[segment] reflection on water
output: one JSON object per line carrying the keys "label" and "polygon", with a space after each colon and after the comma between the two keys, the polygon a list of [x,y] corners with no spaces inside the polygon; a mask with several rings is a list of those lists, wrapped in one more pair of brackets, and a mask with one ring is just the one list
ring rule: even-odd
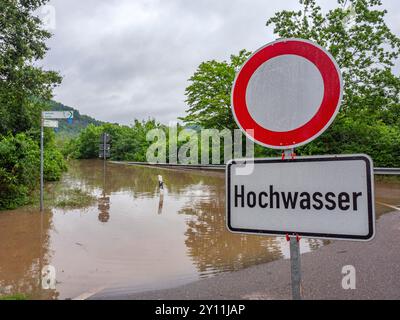
{"label": "reflection on water", "polygon": [[[94,195],[98,203],[87,208],[69,209],[52,208],[43,214],[28,208],[0,213],[0,294],[27,293],[31,298],[50,299],[62,299],[75,297],[87,291],[105,287],[135,291],[157,289],[174,286],[218,273],[241,269],[256,264],[289,257],[289,245],[283,238],[231,234],[225,228],[225,182],[223,173],[166,170],[142,167],[105,164],[101,161],[80,161],[71,163],[71,168],[56,188],[48,188],[52,192],[57,193],[64,188],[78,187]],[[377,197],[384,202],[400,204],[400,184],[383,184],[377,190]],[[46,265],[55,266],[57,282],[56,290],[41,290],[40,270]],[[302,252],[318,249],[324,242],[317,240],[302,240]],[[162,193],[158,188],[158,174],[163,176],[165,187]],[[379,212],[383,212],[383,205]]]}
{"label": "reflection on water", "polygon": [[42,215],[27,210],[19,213],[9,212],[0,212],[0,295],[4,295],[18,293],[27,293],[31,297],[46,299],[54,299],[58,297],[58,293],[53,290],[42,291],[40,273],[44,265],[48,265],[51,258],[49,230],[51,229],[51,220],[52,216],[51,212],[46,212]]}

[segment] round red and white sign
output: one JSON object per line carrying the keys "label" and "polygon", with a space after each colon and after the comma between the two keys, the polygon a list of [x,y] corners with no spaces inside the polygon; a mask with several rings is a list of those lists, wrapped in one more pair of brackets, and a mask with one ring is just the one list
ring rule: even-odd
{"label": "round red and white sign", "polygon": [[343,94],[343,82],[340,70],[332,55],[320,46],[310,41],[301,39],[281,39],[265,46],[256,51],[246,62],[237,75],[232,90],[232,110],[237,123],[250,139],[264,146],[275,149],[290,149],[304,145],[315,139],[327,129],[335,118],[339,110]]}

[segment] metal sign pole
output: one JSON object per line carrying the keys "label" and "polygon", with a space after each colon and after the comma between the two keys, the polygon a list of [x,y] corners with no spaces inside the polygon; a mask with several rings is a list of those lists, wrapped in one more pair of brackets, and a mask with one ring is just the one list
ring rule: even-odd
{"label": "metal sign pole", "polygon": [[105,133],[103,133],[103,160],[106,161],[106,150],[107,138],[107,134]]}
{"label": "metal sign pole", "polygon": [[44,211],[44,135],[43,116],[41,119],[40,144],[40,211]]}
{"label": "metal sign pole", "polygon": [[300,253],[300,249],[298,237],[294,236],[290,236],[290,248],[291,270],[291,277],[292,295],[292,299],[295,300],[301,300],[301,268]]}
{"label": "metal sign pole", "polygon": [[[290,249],[291,271],[291,276],[292,298],[294,300],[301,300],[301,267],[300,254],[299,237],[295,236],[289,236],[290,242]],[[295,155],[294,149],[284,150],[284,159],[294,159]]]}

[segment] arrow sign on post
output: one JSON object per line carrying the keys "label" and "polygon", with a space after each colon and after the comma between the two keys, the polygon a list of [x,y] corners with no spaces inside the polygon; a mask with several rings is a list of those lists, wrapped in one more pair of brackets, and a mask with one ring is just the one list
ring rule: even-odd
{"label": "arrow sign on post", "polygon": [[45,119],[43,121],[43,125],[44,127],[53,128],[58,128],[59,124],[59,122],[55,120],[51,120]]}
{"label": "arrow sign on post", "polygon": [[43,119],[73,119],[74,113],[73,111],[44,111],[42,114]]}
{"label": "arrow sign on post", "polygon": [[43,213],[44,207],[44,127],[58,128],[58,121],[55,119],[67,119],[68,123],[71,124],[74,115],[74,111],[43,111],[42,114],[41,124],[40,143],[40,209]]}

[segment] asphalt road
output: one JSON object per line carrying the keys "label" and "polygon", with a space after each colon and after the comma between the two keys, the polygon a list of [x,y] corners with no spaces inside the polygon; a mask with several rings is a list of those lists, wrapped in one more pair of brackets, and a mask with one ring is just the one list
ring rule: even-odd
{"label": "asphalt road", "polygon": [[[360,242],[336,241],[325,247],[301,256],[301,262],[303,285],[303,299],[400,299],[400,211],[383,215],[377,223],[376,237],[373,241],[366,243]],[[131,294],[127,292],[119,292],[116,296],[105,291],[94,295],[90,299],[129,299],[140,300],[144,299],[157,300],[192,300],[203,299],[207,300],[242,299],[291,299],[290,278],[290,260],[280,260],[265,264],[259,265],[235,272],[223,274],[171,289]],[[343,290],[342,285],[342,268],[347,265],[353,265],[356,270],[356,290]]]}

